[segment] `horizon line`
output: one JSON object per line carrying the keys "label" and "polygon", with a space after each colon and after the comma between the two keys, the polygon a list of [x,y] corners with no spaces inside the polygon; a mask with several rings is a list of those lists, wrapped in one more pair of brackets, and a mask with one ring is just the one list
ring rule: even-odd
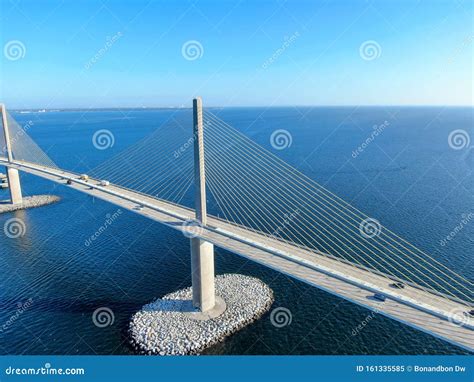
{"label": "horizon line", "polygon": [[[354,108],[363,107],[442,107],[446,108],[455,107],[463,107],[474,108],[474,104],[409,104],[364,104],[360,105],[350,104],[337,105],[331,104],[318,104],[316,105],[274,105],[270,106],[266,105],[243,105],[223,106],[216,105],[204,106],[207,108],[221,109],[230,108],[317,108],[326,107],[337,108],[350,107]],[[39,107],[19,108],[15,107],[10,109],[9,110],[13,112],[20,112],[24,111],[31,112],[62,112],[84,110],[152,110],[175,109],[192,109],[192,106],[127,106],[119,107],[115,106],[93,107],[86,107],[78,106],[76,107],[65,107],[43,108]],[[5,107],[8,109],[8,105],[4,103]]]}

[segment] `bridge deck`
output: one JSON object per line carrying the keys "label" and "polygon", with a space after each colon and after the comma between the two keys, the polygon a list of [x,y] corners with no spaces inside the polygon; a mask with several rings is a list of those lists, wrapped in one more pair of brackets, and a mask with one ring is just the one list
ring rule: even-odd
{"label": "bridge deck", "polygon": [[[450,321],[449,317],[456,313],[462,317],[462,312],[468,310],[465,305],[411,286],[397,290],[389,287],[389,280],[385,277],[322,255],[280,241],[212,217],[208,217],[208,225],[202,229],[199,236],[215,245],[279,271],[331,293],[461,347],[474,352],[474,322],[472,318],[464,317],[463,325],[458,325]],[[189,231],[190,227],[183,223],[194,218],[194,211],[183,207],[112,185],[105,187],[97,186],[98,181],[91,180],[87,183],[78,179],[78,174],[27,163],[17,162],[13,165],[0,158],[0,163],[64,185],[68,177],[74,180],[71,187],[182,231]],[[373,292],[382,292],[388,297],[384,303],[372,298]],[[137,204],[142,205],[142,209],[137,209]]]}

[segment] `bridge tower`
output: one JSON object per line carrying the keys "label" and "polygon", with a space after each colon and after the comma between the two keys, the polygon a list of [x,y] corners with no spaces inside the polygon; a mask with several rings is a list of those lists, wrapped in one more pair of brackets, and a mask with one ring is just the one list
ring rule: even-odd
{"label": "bridge tower", "polygon": [[[197,237],[190,239],[191,243],[191,266],[192,276],[193,306],[204,312],[214,308],[215,304],[214,265],[214,245]],[[201,226],[205,226],[207,218],[206,203],[206,183],[205,179],[204,146],[203,117],[202,108],[202,99],[199,97],[193,100],[193,124],[194,158],[195,199],[196,219]]]}
{"label": "bridge tower", "polygon": [[[22,203],[22,194],[19,174],[18,170],[13,168],[8,167],[6,168],[11,200],[12,204],[17,204]],[[0,106],[2,117],[3,132],[5,140],[5,148],[2,148],[3,154],[6,149],[7,154],[8,162],[13,162],[12,146],[11,141],[7,118],[5,105],[1,104]]]}

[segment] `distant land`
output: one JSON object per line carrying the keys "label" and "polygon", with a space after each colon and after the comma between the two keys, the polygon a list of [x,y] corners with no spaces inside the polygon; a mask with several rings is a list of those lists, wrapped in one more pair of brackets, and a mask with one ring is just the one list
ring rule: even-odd
{"label": "distant land", "polygon": [[[399,105],[393,104],[395,105],[288,105],[268,106],[264,105],[252,106],[207,106],[206,109],[228,109],[232,108],[236,109],[243,108],[247,109],[262,108],[272,109],[279,108],[376,108],[380,107],[387,108],[474,108],[474,105],[421,105]],[[162,110],[185,109],[190,109],[193,107],[181,105],[182,106],[171,106],[129,107],[104,107],[100,108],[92,107],[88,108],[84,107],[68,108],[53,108],[49,109],[33,108],[22,109],[16,108],[7,109],[11,112],[23,114],[34,113],[61,112],[75,112],[98,111],[126,111],[149,110]]]}
{"label": "distant land", "polygon": [[141,110],[159,110],[182,109],[189,109],[192,107],[176,106],[171,106],[169,107],[119,107],[111,108],[113,107],[107,108],[65,108],[43,109],[34,108],[28,109],[16,109],[18,108],[11,109],[8,111],[22,114],[35,113],[60,112],[75,112],[92,111],[90,110],[97,111],[115,111],[124,110],[128,111]]}

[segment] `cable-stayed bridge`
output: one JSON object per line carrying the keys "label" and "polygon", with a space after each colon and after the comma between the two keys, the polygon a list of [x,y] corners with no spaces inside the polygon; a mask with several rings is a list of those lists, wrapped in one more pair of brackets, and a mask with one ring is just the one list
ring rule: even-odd
{"label": "cable-stayed bridge", "polygon": [[[59,168],[27,134],[27,129],[20,126],[2,107],[2,117],[4,134],[0,134],[0,165],[7,167],[12,203],[20,203],[22,196],[18,172],[23,171],[67,186],[117,205],[181,231],[190,238],[194,305],[204,312],[212,310],[215,304],[214,285],[214,245],[223,248],[308,283],[333,294],[469,350],[474,351],[473,283],[452,270],[363,213],[263,148],[209,111],[203,110],[200,99],[195,99],[192,115],[169,121],[153,133],[92,170],[86,176]],[[190,195],[194,195],[194,204],[186,206],[183,201]],[[101,139],[111,139],[105,135]]]}

